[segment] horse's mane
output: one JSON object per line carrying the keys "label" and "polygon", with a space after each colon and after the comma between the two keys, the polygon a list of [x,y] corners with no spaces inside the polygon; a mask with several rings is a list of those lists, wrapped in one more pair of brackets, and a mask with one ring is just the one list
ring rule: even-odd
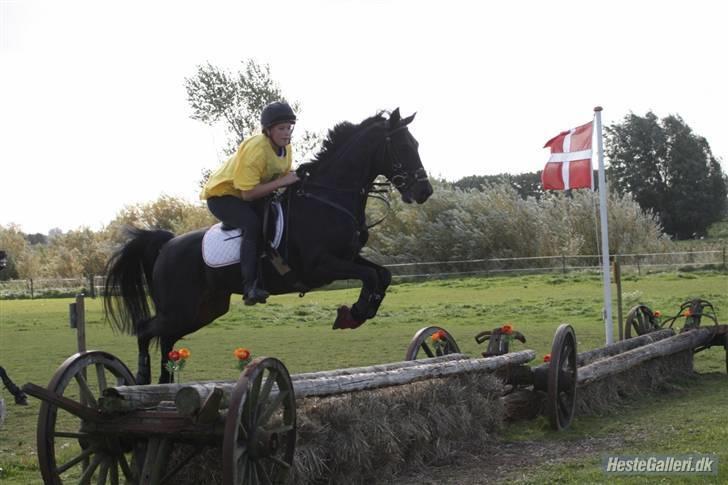
{"label": "horse's mane", "polygon": [[321,149],[317,155],[309,162],[304,163],[300,165],[299,169],[310,172],[314,172],[328,165],[336,159],[337,151],[349,141],[357,134],[379,122],[386,121],[382,111],[368,118],[358,124],[354,124],[350,122],[341,122],[328,131],[327,137],[324,141]]}

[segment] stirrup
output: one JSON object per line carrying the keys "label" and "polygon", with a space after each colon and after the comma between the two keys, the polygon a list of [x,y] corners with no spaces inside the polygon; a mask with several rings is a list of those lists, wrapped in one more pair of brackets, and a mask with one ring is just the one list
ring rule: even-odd
{"label": "stirrup", "polygon": [[244,304],[248,306],[254,305],[258,303],[266,303],[267,298],[270,296],[270,293],[264,290],[257,287],[254,282],[250,287],[246,293],[245,291],[243,296]]}

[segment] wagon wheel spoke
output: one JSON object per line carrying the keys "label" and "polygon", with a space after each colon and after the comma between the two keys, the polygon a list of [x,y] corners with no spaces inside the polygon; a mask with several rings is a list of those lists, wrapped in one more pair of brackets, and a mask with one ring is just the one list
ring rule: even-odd
{"label": "wagon wheel spoke", "polygon": [[262,426],[267,423],[270,418],[275,410],[277,410],[282,403],[289,395],[289,391],[282,391],[276,396],[272,399],[269,406],[265,408],[265,409],[258,418],[258,426]]}
{"label": "wagon wheel spoke", "polygon": [[93,459],[89,465],[84,471],[79,481],[79,485],[85,485],[90,484],[91,479],[93,474],[104,458],[101,454],[95,454]]}
{"label": "wagon wheel spoke", "polygon": [[291,466],[290,464],[278,457],[274,455],[272,455],[265,458],[266,459],[272,461],[276,464],[282,467],[287,470],[289,470]]}
{"label": "wagon wheel spoke", "polygon": [[422,349],[429,358],[435,357],[435,355],[432,351],[429,346],[426,342],[422,342],[421,347]]}
{"label": "wagon wheel spoke", "polygon": [[74,438],[79,439],[88,438],[92,436],[87,433],[80,432],[58,431],[54,431],[53,434],[54,437],[65,438]]}
{"label": "wagon wheel spoke", "polygon": [[131,481],[133,480],[134,476],[131,470],[131,468],[124,455],[123,454],[119,456],[119,464],[125,479]]}
{"label": "wagon wheel spoke", "polygon": [[255,464],[258,474],[260,480],[261,478],[261,483],[265,484],[266,485],[272,485],[273,483],[269,475],[266,471],[263,465],[259,461]]}
{"label": "wagon wheel spoke", "polygon": [[[240,461],[248,452],[247,446],[243,445],[237,448],[234,452],[234,459],[236,463],[239,463]],[[248,459],[246,456],[246,460]]]}
{"label": "wagon wheel spoke", "polygon": [[86,403],[91,405],[92,407],[96,407],[97,405],[95,397],[93,393],[90,389],[88,385],[87,381],[83,374],[79,372],[74,377],[79,386],[82,398],[84,398]]}
{"label": "wagon wheel spoke", "polygon": [[245,426],[241,421],[238,425],[238,434],[239,436],[238,441],[239,443],[244,442],[246,442],[248,438],[248,434],[247,430]]}
{"label": "wagon wheel spoke", "polygon": [[94,450],[90,448],[86,448],[79,454],[73,458],[69,461],[62,465],[57,467],[55,471],[59,475],[76,465],[93,454],[94,454]]}
{"label": "wagon wheel spoke", "polygon": [[244,477],[247,473],[249,467],[250,459],[247,453],[247,450],[242,451],[244,452],[238,454],[236,451],[235,456],[236,454],[235,461],[236,467],[238,471],[238,476]]}
{"label": "wagon wheel spoke", "polygon": [[97,485],[106,485],[107,478],[111,464],[111,457],[106,457],[101,463],[99,470],[99,473],[97,479]]}
{"label": "wagon wheel spoke", "polygon": [[270,369],[269,374],[264,385],[263,386],[260,392],[259,401],[265,403],[269,396],[278,374],[275,369]]}
{"label": "wagon wheel spoke", "polygon": [[111,485],[119,485],[119,481],[118,470],[119,463],[117,459],[112,457],[112,464],[110,470],[109,476],[109,480]]}
{"label": "wagon wheel spoke", "polygon": [[107,385],[106,372],[104,367],[102,363],[95,363],[97,378],[99,386],[99,391],[100,393],[108,387]]}

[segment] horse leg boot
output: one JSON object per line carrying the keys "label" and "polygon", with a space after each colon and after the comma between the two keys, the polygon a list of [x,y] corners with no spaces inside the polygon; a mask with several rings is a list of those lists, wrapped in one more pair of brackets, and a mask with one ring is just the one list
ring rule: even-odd
{"label": "horse leg boot", "polygon": [[246,235],[242,238],[240,259],[243,282],[243,296],[245,305],[254,305],[258,303],[265,303],[270,293],[257,287],[257,263],[258,259],[257,246],[255,239],[252,234],[250,236]]}
{"label": "horse leg boot", "polygon": [[0,365],[0,376],[3,383],[10,393],[13,394],[16,404],[21,405],[27,405],[27,397],[25,393],[11,380],[3,368]]}

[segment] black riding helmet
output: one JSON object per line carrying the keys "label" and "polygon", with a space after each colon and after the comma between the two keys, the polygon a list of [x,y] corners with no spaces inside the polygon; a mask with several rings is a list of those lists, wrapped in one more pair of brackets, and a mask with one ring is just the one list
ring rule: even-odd
{"label": "black riding helmet", "polygon": [[296,123],[296,116],[289,104],[277,101],[269,104],[264,108],[261,114],[261,124],[264,129],[267,129],[276,124],[284,122],[289,122]]}

